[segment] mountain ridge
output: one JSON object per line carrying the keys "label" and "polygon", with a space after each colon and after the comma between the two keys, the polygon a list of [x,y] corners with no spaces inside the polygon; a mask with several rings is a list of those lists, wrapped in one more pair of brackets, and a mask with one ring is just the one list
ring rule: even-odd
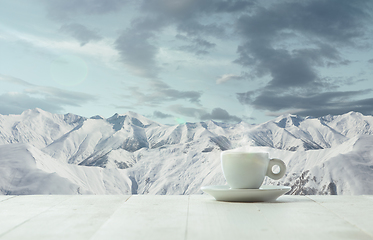
{"label": "mountain ridge", "polygon": [[[201,193],[200,186],[211,184],[225,184],[220,167],[220,152],[225,150],[268,151],[272,156],[282,158],[288,165],[287,175],[279,181],[266,180],[265,184],[280,184],[292,186],[291,194],[373,194],[372,187],[361,188],[351,180],[338,176],[349,173],[339,167],[336,158],[340,157],[341,161],[358,173],[364,172],[372,182],[373,154],[368,147],[373,141],[373,117],[354,112],[334,116],[330,115],[318,118],[297,116],[288,114],[260,124],[250,124],[243,122],[235,124],[215,122],[211,120],[203,122],[178,124],[171,126],[160,124],[132,111],[122,114],[115,114],[109,118],[98,116],[87,118],[72,114],[54,114],[38,109],[24,111],[21,115],[0,115],[0,144],[14,146],[14,143],[23,143],[34,149],[35,158],[49,159],[53,162],[69,169],[73,166],[78,169],[97,169],[98,175],[101,169],[117,172],[117,178],[121,181],[119,190],[111,184],[106,190],[102,190],[102,183],[98,183],[99,188],[82,191],[88,188],[80,181],[70,180],[78,186],[82,184],[80,193],[92,193],[101,194],[108,193],[167,194],[182,194]],[[356,176],[353,181],[364,182],[362,176]],[[12,167],[4,165],[3,171],[12,171]],[[8,156],[11,154],[2,148],[2,152]],[[336,173],[333,169],[339,169],[340,173]],[[70,174],[68,178],[77,179]],[[92,177],[96,183],[97,177]],[[4,184],[10,184],[8,179]],[[76,191],[71,194],[80,194]],[[359,147],[353,148],[358,143]],[[360,159],[358,163],[354,159]]]}

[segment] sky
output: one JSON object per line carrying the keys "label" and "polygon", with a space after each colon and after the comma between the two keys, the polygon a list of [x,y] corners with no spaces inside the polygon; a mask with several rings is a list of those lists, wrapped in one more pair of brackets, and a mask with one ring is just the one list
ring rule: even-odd
{"label": "sky", "polygon": [[175,124],[210,120],[233,123],[244,121],[250,123],[260,123],[284,114],[318,117],[330,114],[335,115],[355,111],[368,115],[373,113],[373,0],[261,0],[45,0],[2,0],[0,4],[0,114],[19,114],[28,109],[40,108],[53,113],[72,113],[87,117],[98,115],[109,117],[116,113],[136,112],[160,123]]}

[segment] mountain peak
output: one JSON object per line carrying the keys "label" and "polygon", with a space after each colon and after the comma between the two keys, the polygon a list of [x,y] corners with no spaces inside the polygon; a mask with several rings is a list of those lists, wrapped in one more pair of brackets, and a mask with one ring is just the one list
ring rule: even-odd
{"label": "mountain peak", "polygon": [[100,115],[97,115],[90,117],[90,119],[106,119],[102,116]]}
{"label": "mountain peak", "polygon": [[279,127],[283,128],[288,127],[293,125],[295,126],[299,126],[300,124],[305,118],[297,115],[289,114],[285,114],[287,115],[282,115],[276,118],[274,121]]}
{"label": "mountain peak", "polygon": [[128,116],[129,117],[141,118],[145,118],[145,117],[135,112],[131,111],[127,111],[126,113],[116,113],[112,116],[109,118],[107,119],[112,119],[110,118],[114,119]]}
{"label": "mountain peak", "polygon": [[151,120],[139,114],[132,111],[129,111],[124,114],[120,114],[116,113],[111,117],[106,120],[110,123],[112,123],[115,125],[114,129],[118,130],[122,128],[122,127],[125,123],[128,124],[138,126],[138,127],[145,128],[149,126],[162,126],[162,125]]}
{"label": "mountain peak", "polygon": [[349,112],[342,115],[342,116],[346,116],[357,117],[361,117],[365,115],[361,114],[363,113],[352,111]]}
{"label": "mountain peak", "polygon": [[45,114],[50,114],[50,113],[43,110],[39,108],[36,108],[32,109],[28,109],[22,112],[21,115],[30,115]]}

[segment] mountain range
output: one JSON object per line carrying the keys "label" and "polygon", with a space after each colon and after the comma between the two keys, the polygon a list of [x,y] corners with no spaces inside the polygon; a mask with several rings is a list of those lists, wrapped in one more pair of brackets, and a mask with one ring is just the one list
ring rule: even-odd
{"label": "mountain range", "polygon": [[136,113],[116,114],[109,118],[98,116],[87,118],[72,114],[54,114],[38,109],[29,109],[18,115],[0,115],[0,194],[201,194],[200,186],[226,184],[220,165],[220,153],[226,150],[262,151],[269,152],[270,157],[280,158],[287,164],[286,176],[277,181],[266,178],[264,184],[292,186],[289,194],[373,194],[373,123],[373,117],[354,112],[334,116],[330,115],[318,118],[284,115],[261,124],[250,124],[243,122],[234,124],[211,121],[179,124],[171,126],[158,123]]}

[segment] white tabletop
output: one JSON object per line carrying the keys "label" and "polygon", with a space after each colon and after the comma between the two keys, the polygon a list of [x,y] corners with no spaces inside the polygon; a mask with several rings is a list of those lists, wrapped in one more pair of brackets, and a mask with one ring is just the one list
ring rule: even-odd
{"label": "white tabletop", "polygon": [[146,195],[121,196],[117,195],[81,195],[77,196],[55,195],[30,195],[26,196],[0,196],[0,239],[103,239],[107,240],[116,239],[159,239],[166,240],[189,239],[193,240],[204,239],[261,239],[312,239],[316,240],[323,239],[373,239],[373,196],[282,196],[276,202],[268,203],[247,203],[219,202],[206,195],[174,196]]}

